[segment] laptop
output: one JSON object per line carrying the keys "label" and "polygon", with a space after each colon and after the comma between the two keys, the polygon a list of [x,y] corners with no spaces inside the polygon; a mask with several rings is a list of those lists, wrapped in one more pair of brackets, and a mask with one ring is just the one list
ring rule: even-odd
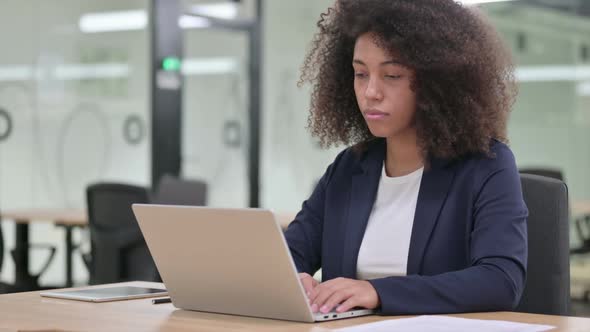
{"label": "laptop", "polygon": [[259,209],[229,209],[202,207],[140,204],[133,204],[133,210],[141,230],[174,306],[178,308],[189,310],[306,322],[312,322],[354,317],[372,314],[373,310],[362,309],[339,313],[334,312],[326,314],[312,312],[279,224],[269,210]]}

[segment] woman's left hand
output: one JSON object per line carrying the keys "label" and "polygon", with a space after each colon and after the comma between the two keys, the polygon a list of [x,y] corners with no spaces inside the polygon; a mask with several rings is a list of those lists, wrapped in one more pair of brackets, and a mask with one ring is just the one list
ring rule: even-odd
{"label": "woman's left hand", "polygon": [[380,304],[378,295],[375,289],[368,281],[343,278],[337,278],[322,283],[314,288],[309,297],[312,311],[315,313],[319,311],[325,313],[332,311],[336,307],[336,312],[344,312],[356,307],[363,307],[369,309],[376,309]]}

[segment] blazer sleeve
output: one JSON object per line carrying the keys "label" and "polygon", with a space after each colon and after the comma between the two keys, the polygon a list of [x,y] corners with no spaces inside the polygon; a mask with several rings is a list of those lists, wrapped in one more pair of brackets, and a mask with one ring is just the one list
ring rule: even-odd
{"label": "blazer sleeve", "polygon": [[327,169],[319,181],[311,195],[308,199],[303,202],[301,210],[290,224],[285,232],[285,237],[296,267],[299,273],[304,272],[313,275],[317,270],[321,268],[321,257],[323,226],[325,202],[326,189],[334,171],[347,150],[344,150],[336,157],[334,161]]}
{"label": "blazer sleeve", "polygon": [[503,161],[493,170],[486,172],[474,198],[473,227],[470,238],[470,266],[465,269],[431,276],[412,275],[369,280],[376,290],[381,302],[380,313],[385,315],[402,314],[447,313],[511,310],[518,305],[524,286],[526,274],[527,246],[527,230],[526,221],[528,214],[523,198],[519,175],[511,152],[510,156]]}

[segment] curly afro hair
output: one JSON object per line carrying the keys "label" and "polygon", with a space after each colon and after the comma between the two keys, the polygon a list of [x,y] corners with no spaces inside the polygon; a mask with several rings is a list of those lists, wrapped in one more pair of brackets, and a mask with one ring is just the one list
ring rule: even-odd
{"label": "curly afro hair", "polygon": [[507,142],[506,127],[508,116],[516,95],[513,66],[510,54],[496,32],[482,15],[474,9],[465,7],[452,0],[337,0],[335,5],[322,14],[318,23],[319,31],[315,36],[303,65],[299,85],[310,82],[312,90],[308,127],[324,147],[342,144],[363,147],[375,138],[370,132],[358,107],[354,91],[353,51],[356,40],[360,35],[370,32],[376,35],[379,46],[395,55],[416,74],[411,86],[416,95],[415,123],[420,147],[425,157],[453,159],[474,153],[490,154],[491,139]]}

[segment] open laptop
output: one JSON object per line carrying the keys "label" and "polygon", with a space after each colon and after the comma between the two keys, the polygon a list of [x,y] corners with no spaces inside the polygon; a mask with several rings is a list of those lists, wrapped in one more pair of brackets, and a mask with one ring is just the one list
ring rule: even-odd
{"label": "open laptop", "polygon": [[373,310],[354,310],[342,313],[312,313],[282,232],[281,228],[270,211],[262,209],[224,209],[203,207],[133,204],[133,210],[154,260],[175,307],[191,310],[307,322],[322,321],[373,314]]}

